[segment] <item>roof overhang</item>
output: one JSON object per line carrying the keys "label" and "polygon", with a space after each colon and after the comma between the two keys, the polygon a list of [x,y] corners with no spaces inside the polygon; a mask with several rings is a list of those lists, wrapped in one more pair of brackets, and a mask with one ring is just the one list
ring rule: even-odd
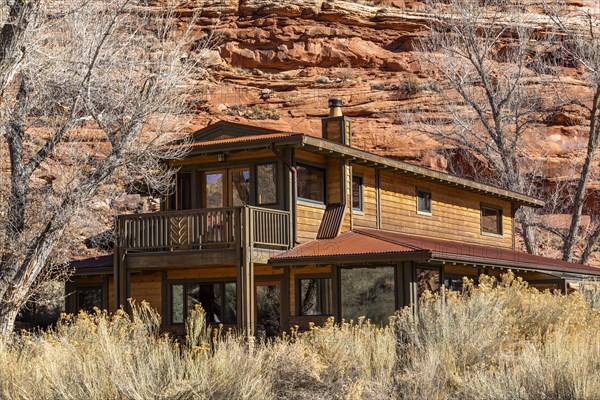
{"label": "roof overhang", "polygon": [[266,130],[268,133],[217,141],[197,142],[189,144],[191,148],[190,155],[211,155],[217,153],[228,153],[247,150],[272,149],[279,147],[294,147],[331,157],[337,157],[374,168],[412,176],[432,182],[473,192],[485,194],[511,202],[518,206],[526,206],[539,208],[544,206],[544,201],[522,194],[437,171],[381,156],[328,140],[299,133],[278,133]]}

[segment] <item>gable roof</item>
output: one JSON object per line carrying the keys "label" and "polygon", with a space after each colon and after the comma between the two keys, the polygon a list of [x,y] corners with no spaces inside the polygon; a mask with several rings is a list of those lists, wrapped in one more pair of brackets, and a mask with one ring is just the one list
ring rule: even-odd
{"label": "gable roof", "polygon": [[300,245],[286,252],[273,256],[268,263],[275,265],[288,265],[314,263],[365,262],[370,261],[374,262],[393,261],[405,259],[419,259],[427,261],[455,262],[487,267],[498,267],[600,276],[600,269],[587,266],[534,255],[506,248],[487,246],[433,238],[377,229],[356,228],[333,239],[317,239]]}
{"label": "gable roof", "polygon": [[523,194],[441,172],[374,154],[332,141],[296,132],[283,132],[223,121],[220,121],[193,134],[192,142],[185,145],[191,147],[191,155],[205,155],[220,152],[240,151],[244,150],[290,146],[317,153],[346,159],[356,163],[407,175],[445,185],[478,193],[482,193],[503,199],[519,205],[534,207],[544,207],[544,201]]}

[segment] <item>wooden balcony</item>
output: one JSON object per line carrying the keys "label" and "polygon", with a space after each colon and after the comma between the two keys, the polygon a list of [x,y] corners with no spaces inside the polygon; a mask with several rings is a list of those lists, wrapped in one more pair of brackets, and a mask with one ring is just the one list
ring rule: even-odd
{"label": "wooden balcony", "polygon": [[290,213],[285,211],[248,206],[238,207],[159,212],[153,213],[124,215],[118,216],[118,228],[119,246],[124,253],[166,252],[217,249],[237,249],[247,246],[258,249],[283,250],[290,248],[292,244]]}

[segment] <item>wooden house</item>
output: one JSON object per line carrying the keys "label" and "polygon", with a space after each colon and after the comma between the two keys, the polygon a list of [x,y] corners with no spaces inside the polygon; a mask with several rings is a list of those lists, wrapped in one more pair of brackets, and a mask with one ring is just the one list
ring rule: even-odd
{"label": "wooden house", "polygon": [[329,116],[322,119],[322,138],[219,121],[193,134],[188,157],[172,164],[178,171],[174,193],[164,200],[161,212],[118,216],[115,256],[75,262],[75,275],[67,285],[67,310],[72,312],[95,305],[114,310],[129,298],[147,301],[161,313],[165,330],[181,330],[190,308],[199,303],[205,308],[209,322],[238,328],[253,334],[275,335],[293,325],[304,327],[310,322],[321,323],[330,316],[346,320],[364,316],[381,323],[398,308],[415,303],[424,290],[437,291],[443,286],[459,290],[464,276],[476,279],[482,273],[497,275],[508,268],[538,288],[566,290],[566,280],[600,274],[597,269],[515,251],[514,215],[519,207],[543,207],[542,200],[369,153],[352,147],[352,122],[342,114],[341,100],[331,99]]}

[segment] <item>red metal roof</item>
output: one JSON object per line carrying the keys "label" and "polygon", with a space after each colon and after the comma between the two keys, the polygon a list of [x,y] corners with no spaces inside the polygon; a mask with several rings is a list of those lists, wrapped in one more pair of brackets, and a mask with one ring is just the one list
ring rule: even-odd
{"label": "red metal roof", "polygon": [[302,134],[287,133],[283,132],[276,133],[272,133],[256,135],[251,135],[221,139],[201,141],[193,142],[185,145],[194,148],[202,148],[216,146],[220,146],[228,144],[241,144],[245,143],[268,142],[272,140],[284,138],[295,137],[293,136],[301,137]]}
{"label": "red metal roof", "polygon": [[389,255],[391,260],[399,254],[421,256],[426,253],[428,258],[443,261],[452,261],[483,265],[494,265],[520,269],[532,269],[546,271],[592,275],[600,275],[600,269],[587,266],[534,255],[505,248],[438,239],[383,230],[363,228],[357,228],[333,239],[315,240],[296,247],[286,252],[272,257],[271,263],[282,265],[286,262],[314,262],[318,260],[325,262],[329,259],[334,258],[338,261],[346,256],[350,262],[358,257],[377,254],[383,256]]}

